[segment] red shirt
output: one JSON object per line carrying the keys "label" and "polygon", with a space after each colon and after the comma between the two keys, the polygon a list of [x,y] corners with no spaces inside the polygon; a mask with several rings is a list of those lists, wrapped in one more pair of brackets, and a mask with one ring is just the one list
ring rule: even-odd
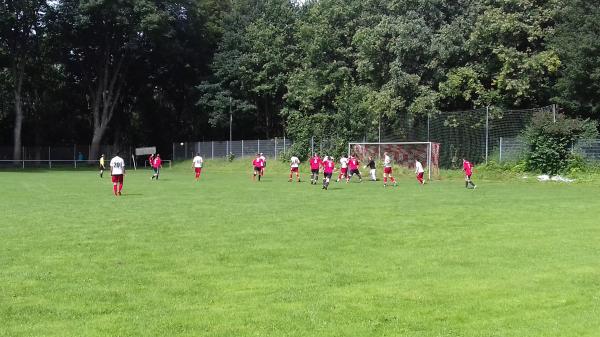
{"label": "red shirt", "polygon": [[465,160],[463,163],[463,169],[465,173],[465,174],[469,176],[472,175],[472,170],[473,166],[470,162]]}
{"label": "red shirt", "polygon": [[310,160],[310,165],[311,169],[319,169],[323,162],[322,161],[320,157],[316,156],[317,157],[312,157]]}
{"label": "red shirt", "polygon": [[354,158],[351,158],[348,163],[348,168],[349,166],[350,171],[357,170],[359,166],[359,162],[358,159]]}
{"label": "red shirt", "polygon": [[162,163],[162,160],[158,157],[154,159],[153,166],[155,168],[160,168]]}
{"label": "red shirt", "polygon": [[329,161],[324,162],[324,172],[327,173],[332,173],[335,167],[335,163],[331,160],[327,160]]}
{"label": "red shirt", "polygon": [[264,163],[262,159],[258,158],[254,159],[252,163],[254,167],[257,167],[262,168],[264,165]]}

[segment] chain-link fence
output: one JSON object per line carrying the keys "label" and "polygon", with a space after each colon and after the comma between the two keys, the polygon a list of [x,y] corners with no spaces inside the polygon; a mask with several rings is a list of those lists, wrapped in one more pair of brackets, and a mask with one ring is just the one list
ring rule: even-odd
{"label": "chain-link fence", "polygon": [[[497,156],[499,162],[514,162],[525,158],[526,155],[529,150],[527,143],[522,138],[500,138],[500,144],[494,156]],[[571,152],[589,162],[600,162],[600,139],[582,139],[571,145]]]}
{"label": "chain-link fence", "polygon": [[275,158],[281,154],[287,152],[293,144],[289,139],[283,138],[274,138],[276,139],[260,140],[217,141],[191,142],[173,143],[172,156],[175,160],[184,160],[193,158],[197,153],[206,159],[231,158],[237,158],[252,157],[259,153],[263,153],[266,157]]}
{"label": "chain-link fence", "polygon": [[[459,168],[462,164],[462,158],[466,158],[475,163],[487,162],[492,155],[499,152],[501,145],[501,139],[517,138],[530,123],[535,113],[544,113],[556,115],[557,111],[556,106],[547,106],[539,108],[516,110],[505,110],[493,107],[466,111],[443,112],[427,115],[409,117],[387,124],[383,122],[377,134],[372,133],[364,138],[369,141],[386,142],[423,141],[440,143],[440,166],[446,168]],[[510,151],[510,144],[504,143],[505,151]]]}

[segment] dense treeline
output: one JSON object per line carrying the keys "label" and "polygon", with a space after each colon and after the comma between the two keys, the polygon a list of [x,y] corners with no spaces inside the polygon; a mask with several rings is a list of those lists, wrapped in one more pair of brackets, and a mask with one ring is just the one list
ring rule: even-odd
{"label": "dense treeline", "polygon": [[600,119],[600,9],[592,1],[576,0],[314,0],[300,3],[288,0],[0,0],[0,144],[15,144],[14,157],[20,157],[20,145],[43,145],[65,143],[100,143],[167,146],[172,141],[228,138],[229,113],[233,113],[233,138],[263,138],[286,135],[302,146],[311,136],[328,138],[341,147],[347,139],[373,138],[380,124],[388,130],[410,130],[416,116],[450,110],[465,110],[492,105],[510,108],[529,107],[558,103],[570,114]]}

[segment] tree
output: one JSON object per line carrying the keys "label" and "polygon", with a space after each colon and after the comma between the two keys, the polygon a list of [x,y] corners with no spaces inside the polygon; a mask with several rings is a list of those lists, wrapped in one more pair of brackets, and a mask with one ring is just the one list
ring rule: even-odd
{"label": "tree", "polygon": [[45,25],[43,20],[48,8],[45,0],[8,0],[1,3],[0,14],[0,52],[2,59],[2,66],[8,68],[10,76],[14,102],[13,152],[13,160],[19,160],[22,156],[22,129],[24,117],[24,95],[23,88],[28,76],[27,69],[39,59],[40,52],[39,48],[44,34]]}
{"label": "tree", "polygon": [[600,33],[600,8],[592,2],[580,0],[566,1],[557,25],[555,34],[551,41],[551,46],[560,57],[561,65],[559,72],[560,76],[555,87],[556,95],[554,100],[569,111],[579,115],[592,117],[596,119],[600,119],[600,41],[598,37]]}
{"label": "tree", "polygon": [[100,144],[114,115],[121,107],[131,63],[138,62],[145,56],[148,37],[155,30],[168,29],[165,16],[152,1],[142,0],[104,0],[93,2],[82,2],[74,0],[64,0],[59,3],[58,8],[60,15],[58,26],[64,42],[63,55],[67,68],[75,82],[85,89],[85,97],[89,106],[92,128],[90,159],[97,157]]}

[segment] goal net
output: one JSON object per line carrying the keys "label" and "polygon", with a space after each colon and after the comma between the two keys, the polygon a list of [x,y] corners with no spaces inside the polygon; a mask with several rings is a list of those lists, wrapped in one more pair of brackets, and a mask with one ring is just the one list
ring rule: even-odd
{"label": "goal net", "polygon": [[386,151],[391,156],[396,165],[412,170],[415,170],[415,160],[417,159],[422,163],[427,174],[428,179],[431,180],[433,176],[439,176],[439,170],[440,144],[432,142],[395,142],[393,143],[349,143],[349,155],[354,154],[363,162],[370,157],[381,160]]}

